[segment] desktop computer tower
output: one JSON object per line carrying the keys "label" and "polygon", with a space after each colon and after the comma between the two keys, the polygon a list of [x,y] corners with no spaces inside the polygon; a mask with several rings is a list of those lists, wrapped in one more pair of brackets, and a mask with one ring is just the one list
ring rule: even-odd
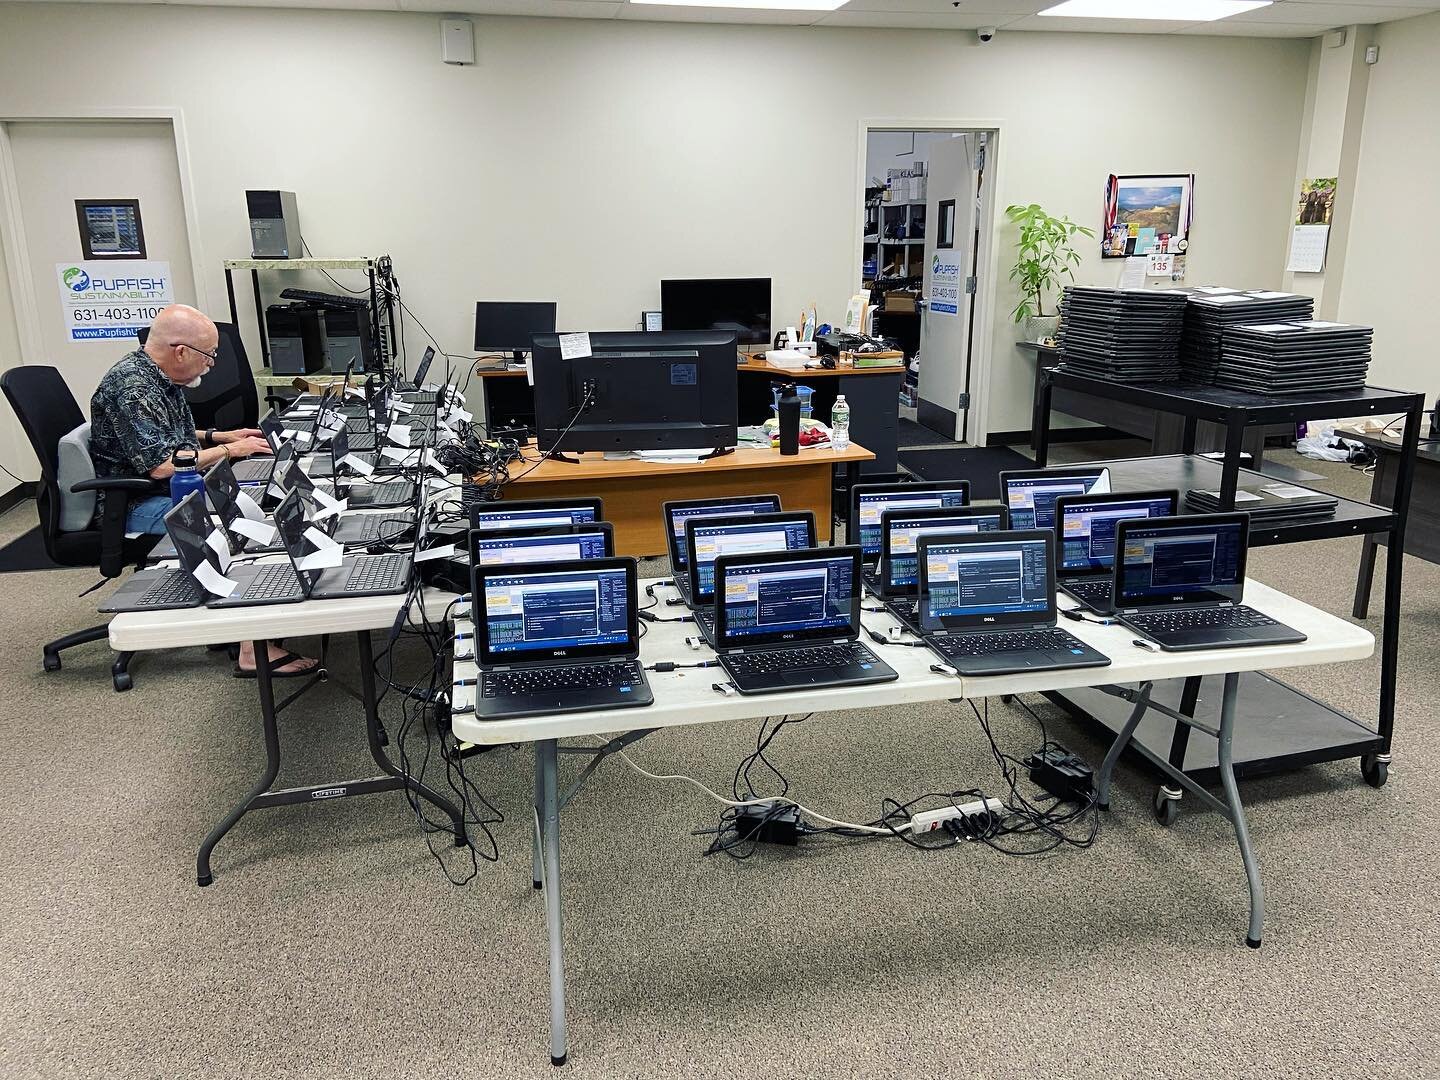
{"label": "desktop computer tower", "polygon": [[266,325],[272,373],[279,375],[305,375],[321,370],[325,364],[326,350],[323,314],[319,310],[301,305],[277,305],[266,308]]}
{"label": "desktop computer tower", "polygon": [[304,256],[295,193],[275,190],[246,191],[246,197],[252,241],[252,257],[258,259],[298,259]]}
{"label": "desktop computer tower", "polygon": [[341,375],[353,361],[355,371],[371,371],[375,368],[369,308],[356,306],[324,308],[322,315],[325,337],[325,354],[328,371]]}

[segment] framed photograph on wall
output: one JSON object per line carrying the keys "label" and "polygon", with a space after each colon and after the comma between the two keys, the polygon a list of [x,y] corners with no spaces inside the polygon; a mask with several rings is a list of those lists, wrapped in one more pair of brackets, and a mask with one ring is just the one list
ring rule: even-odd
{"label": "framed photograph on wall", "polygon": [[75,200],[76,212],[84,260],[119,259],[147,259],[138,199],[103,199],[99,200]]}
{"label": "framed photograph on wall", "polygon": [[1106,185],[1104,227],[1101,234],[1103,258],[1118,258],[1156,254],[1182,254],[1188,249],[1191,218],[1194,174],[1166,175],[1110,175]]}

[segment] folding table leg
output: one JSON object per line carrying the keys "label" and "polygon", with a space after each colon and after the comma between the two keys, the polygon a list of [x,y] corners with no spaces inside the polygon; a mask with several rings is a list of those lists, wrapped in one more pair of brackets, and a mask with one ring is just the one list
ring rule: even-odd
{"label": "folding table leg", "polygon": [[542,772],[537,758],[535,774],[534,811],[532,829],[532,888],[539,890],[542,886],[542,873],[541,869],[542,851],[542,835],[541,816],[544,812],[544,786],[542,782]]}
{"label": "folding table leg", "polygon": [[1246,874],[1251,900],[1249,927],[1246,942],[1249,947],[1258,949],[1261,945],[1264,911],[1264,894],[1257,863],[1248,835],[1248,829],[1233,767],[1233,731],[1239,680],[1239,673],[1227,673],[1225,678],[1219,729],[1219,771]]}
{"label": "folding table leg", "polygon": [[551,1016],[550,1033],[551,1061],[554,1066],[564,1065],[568,1055],[568,1041],[566,1025],[559,850],[559,801],[557,767],[557,741],[546,740],[536,744],[536,767],[543,793],[544,895],[548,933]]}
{"label": "folding table leg", "polygon": [[1146,682],[1141,687],[1129,718],[1113,742],[1102,764],[1096,781],[1097,807],[1103,811],[1108,810],[1112,775],[1122,753],[1131,740],[1135,731],[1148,709],[1152,683]]}

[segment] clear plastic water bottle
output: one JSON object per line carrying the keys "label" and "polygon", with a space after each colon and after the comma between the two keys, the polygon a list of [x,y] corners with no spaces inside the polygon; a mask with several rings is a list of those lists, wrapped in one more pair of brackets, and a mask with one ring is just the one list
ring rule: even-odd
{"label": "clear plastic water bottle", "polygon": [[198,471],[198,452],[188,448],[179,448],[172,455],[173,474],[170,479],[170,491],[172,505],[176,505],[192,492],[203,490],[204,482]]}
{"label": "clear plastic water bottle", "polygon": [[849,427],[850,423],[850,409],[843,394],[838,394],[831,412],[831,440],[833,448],[838,451],[846,450],[850,443]]}

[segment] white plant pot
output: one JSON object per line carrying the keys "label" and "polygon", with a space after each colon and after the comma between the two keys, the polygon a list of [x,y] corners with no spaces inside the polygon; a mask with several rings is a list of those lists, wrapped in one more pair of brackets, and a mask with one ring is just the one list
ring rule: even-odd
{"label": "white plant pot", "polygon": [[1042,342],[1057,336],[1060,318],[1057,314],[1053,316],[1031,316],[1027,318],[1025,327],[1027,340],[1034,342]]}

